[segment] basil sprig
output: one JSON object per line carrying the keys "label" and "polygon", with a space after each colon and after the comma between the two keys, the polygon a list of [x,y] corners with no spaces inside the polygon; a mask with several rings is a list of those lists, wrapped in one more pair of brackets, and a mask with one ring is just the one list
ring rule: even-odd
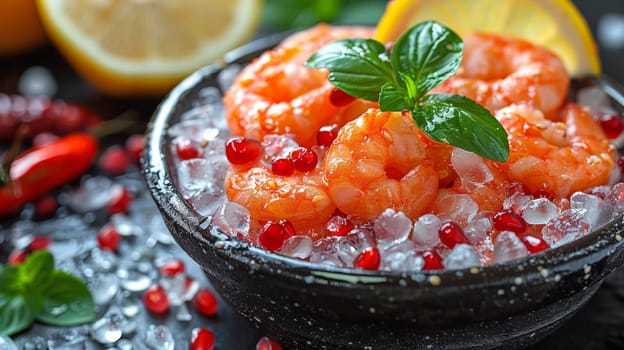
{"label": "basil sprig", "polygon": [[0,269],[0,335],[11,335],[19,332],[29,327],[35,320],[55,326],[67,326],[76,325],[88,322],[95,318],[94,304],[91,293],[83,281],[62,271],[54,269],[54,258],[50,252],[43,250],[39,250],[32,253],[23,263],[16,265],[7,265]]}
{"label": "basil sprig", "polygon": [[450,29],[435,21],[427,21],[414,26],[398,38],[390,53],[381,42],[370,39],[345,39],[332,42],[323,47],[306,61],[306,67],[319,69],[324,68],[330,71],[328,79],[334,86],[355,97],[378,102],[382,111],[410,111],[413,119],[419,128],[431,138],[477,154],[483,157],[501,162],[506,161],[509,155],[509,146],[505,129],[486,108],[466,97],[453,94],[426,94],[434,87],[452,76],[460,66],[463,53],[463,43],[460,37]]}

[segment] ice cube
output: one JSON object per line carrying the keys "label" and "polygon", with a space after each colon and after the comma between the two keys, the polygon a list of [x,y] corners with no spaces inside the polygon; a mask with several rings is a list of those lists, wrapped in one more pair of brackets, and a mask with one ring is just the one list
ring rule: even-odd
{"label": "ice cube", "polygon": [[91,329],[91,337],[96,341],[101,344],[106,345],[112,344],[120,340],[123,334],[121,326],[121,319],[112,315],[113,317],[105,316],[97,320],[92,324]]}
{"label": "ice cube", "polygon": [[472,244],[479,244],[484,242],[488,237],[489,239],[489,234],[493,229],[491,220],[486,217],[475,219],[468,223],[464,228],[464,234]]}
{"label": "ice cube", "polygon": [[467,244],[457,244],[448,254],[444,259],[443,264],[446,269],[462,269],[480,265],[480,259],[478,254],[473,247]]}
{"label": "ice cube", "polygon": [[416,244],[418,250],[424,250],[430,249],[440,244],[440,241],[438,232],[442,222],[435,214],[425,214],[418,218],[414,224],[412,239]]}
{"label": "ice cube", "polygon": [[374,234],[380,249],[384,249],[384,247],[401,243],[407,240],[412,230],[413,226],[411,219],[402,212],[388,208],[375,219],[373,226]]}
{"label": "ice cube", "polygon": [[264,137],[262,141],[262,147],[264,148],[265,154],[264,156],[265,162],[271,163],[274,158],[283,157],[288,157],[291,151],[299,146],[297,142],[289,135],[268,134]]}
{"label": "ice cube", "polygon": [[557,217],[550,220],[542,229],[542,236],[546,243],[551,247],[556,247],[572,241],[588,234],[591,230],[591,226],[582,215],[579,211],[572,209],[567,209],[560,213]]}
{"label": "ice cube", "polygon": [[499,233],[494,242],[494,261],[499,263],[527,256],[529,252],[527,248],[514,232],[508,231],[503,231]]}
{"label": "ice cube", "polygon": [[366,228],[356,227],[350,233],[343,237],[343,239],[337,241],[335,247],[339,259],[347,266],[352,266],[355,259],[360,253],[369,248],[376,246],[375,239],[371,230]]}
{"label": "ice cube", "polygon": [[546,224],[548,221],[557,216],[558,212],[557,206],[553,202],[546,198],[538,198],[527,202],[522,211],[522,216],[525,221],[529,224],[537,225]]}
{"label": "ice cube", "polygon": [[20,350],[17,346],[9,336],[4,335],[0,335],[0,350]]}
{"label": "ice cube", "polygon": [[621,213],[624,212],[624,183],[617,183],[613,188],[607,196],[606,198],[607,202],[613,206],[617,213]]}
{"label": "ice cube", "polygon": [[251,218],[248,209],[234,202],[225,202],[218,207],[214,213],[210,224],[231,236],[238,237],[247,237],[249,234],[250,222]]}
{"label": "ice cube", "polygon": [[102,176],[96,176],[94,177],[86,178],[77,189],[73,190],[68,193],[68,203],[72,210],[82,213],[98,210],[103,208],[108,204],[113,183],[109,178]]}
{"label": "ice cube", "polygon": [[597,196],[581,192],[575,192],[570,198],[570,209],[577,210],[582,215],[586,222],[590,224],[590,230],[594,230],[608,223],[614,217],[614,209],[605,201]]}
{"label": "ice cube", "polygon": [[116,294],[119,288],[119,279],[114,274],[108,273],[99,273],[87,279],[87,283],[88,287],[92,294],[94,303],[97,305],[101,305],[106,304],[111,301]]}
{"label": "ice cube", "polygon": [[339,243],[345,240],[345,236],[330,236],[318,240],[314,243],[312,248],[312,252],[309,258],[310,262],[318,263],[331,266],[343,267],[345,265],[339,257],[338,255],[337,248],[336,248]]}
{"label": "ice cube", "polygon": [[577,102],[582,105],[587,107],[591,110],[592,114],[596,115],[604,112],[606,108],[609,108],[610,104],[609,98],[600,86],[590,86],[589,87],[585,87],[579,90],[577,94]]}
{"label": "ice cube", "polygon": [[383,270],[404,271],[420,271],[424,265],[424,259],[417,253],[416,244],[412,241],[406,241],[388,247],[380,252],[381,254],[381,264],[380,268]]}
{"label": "ice cube", "polygon": [[451,157],[451,162],[455,171],[460,178],[467,191],[471,191],[477,188],[481,187],[490,182],[494,179],[493,175],[482,157],[475,154],[458,148],[454,148]]}
{"label": "ice cube", "polygon": [[307,236],[292,236],[285,241],[279,253],[290,257],[302,259],[307,259],[311,255],[312,251],[313,243],[311,238]]}
{"label": "ice cube", "polygon": [[436,200],[436,204],[442,214],[444,214],[451,221],[463,225],[473,220],[476,216],[479,208],[477,203],[467,194],[457,194],[450,191],[443,191],[441,190]]}
{"label": "ice cube", "polygon": [[503,203],[503,210],[510,210],[516,213],[522,213],[525,207],[533,198],[531,195],[528,195],[521,192],[515,192],[505,199]]}
{"label": "ice cube", "polygon": [[178,181],[182,194],[185,196],[196,191],[206,189],[211,185],[209,179],[212,179],[213,168],[207,160],[202,158],[196,158],[192,159],[181,161],[177,169]]}

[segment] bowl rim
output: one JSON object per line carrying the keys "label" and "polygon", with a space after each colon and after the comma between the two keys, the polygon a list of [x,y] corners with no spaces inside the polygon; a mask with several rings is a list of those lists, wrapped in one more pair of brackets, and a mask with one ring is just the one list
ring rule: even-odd
{"label": "bowl rim", "polygon": [[[353,283],[398,283],[403,286],[416,284],[437,285],[443,280],[446,285],[472,285],[486,281],[512,281],[519,276],[527,279],[538,278],[543,279],[548,276],[548,267],[560,264],[574,264],[574,270],[586,265],[574,263],[599,252],[601,258],[614,252],[624,244],[622,237],[624,230],[624,214],[619,215],[597,230],[563,245],[521,258],[503,262],[458,269],[416,271],[394,270],[368,270],[333,266],[310,262],[269,251],[228,235],[207,223],[207,217],[196,212],[177,190],[167,162],[167,131],[170,121],[176,114],[186,112],[176,110],[177,102],[187,98],[192,90],[227,66],[251,59],[279,42],[293,32],[285,32],[259,38],[226,54],[222,61],[196,70],[171,90],[157,107],[146,129],[146,144],[141,159],[142,173],[149,191],[161,212],[202,242],[207,243],[214,253],[246,264],[253,263],[255,270],[264,270],[300,278],[306,274],[335,281]],[[596,80],[601,85],[601,77],[589,77]],[[208,230],[209,234],[199,233]]]}

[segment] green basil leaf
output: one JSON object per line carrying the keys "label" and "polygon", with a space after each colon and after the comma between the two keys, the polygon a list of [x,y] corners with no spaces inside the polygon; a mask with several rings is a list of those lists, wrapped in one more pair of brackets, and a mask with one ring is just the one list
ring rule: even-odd
{"label": "green basil leaf", "polygon": [[37,250],[30,254],[26,259],[23,264],[19,265],[19,278],[21,282],[36,288],[42,285],[46,282],[54,268],[54,257],[48,250]]}
{"label": "green basil leaf", "polygon": [[454,74],[459,67],[462,59],[463,43],[460,37],[450,29],[434,21],[428,21],[416,25],[399,37],[392,47],[391,56],[391,63],[394,70],[403,75],[410,77],[416,84],[417,95],[411,98],[420,98],[434,87]]}
{"label": "green basil leaf", "polygon": [[457,147],[477,154],[486,158],[501,162],[506,161],[509,155],[509,146],[506,131],[488,110],[474,101],[464,96],[444,94],[433,94],[422,97],[412,110],[412,115],[417,124],[428,136],[437,141],[445,142]]}
{"label": "green basil leaf", "polygon": [[404,88],[397,84],[391,83],[387,83],[382,86],[379,102],[379,106],[381,111],[395,111],[410,110],[414,105],[414,101],[410,100]]}
{"label": "green basil leaf", "polygon": [[9,336],[17,333],[29,327],[35,319],[36,311],[31,309],[31,305],[25,296],[20,295],[12,296],[8,296],[0,293],[0,334]]}
{"label": "green basil leaf", "polygon": [[309,58],[305,63],[307,67],[319,69],[324,68],[330,71],[328,79],[333,85],[350,95],[355,97],[377,102],[383,85],[388,82],[396,81],[385,47],[380,43],[371,39],[356,39],[338,40],[327,44]]}
{"label": "green basil leaf", "polygon": [[91,321],[95,318],[94,304],[91,293],[83,281],[71,275],[59,270],[54,270],[45,286],[41,291],[43,298],[43,309],[37,316],[38,320],[51,325],[62,326],[66,326],[75,325]]}
{"label": "green basil leaf", "polygon": [[13,265],[5,265],[0,271],[0,294],[12,295],[21,294],[24,288],[20,280],[18,267]]}

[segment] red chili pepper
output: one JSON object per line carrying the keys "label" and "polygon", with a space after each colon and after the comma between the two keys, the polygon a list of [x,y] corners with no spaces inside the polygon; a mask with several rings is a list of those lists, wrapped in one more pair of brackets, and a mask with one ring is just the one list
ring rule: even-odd
{"label": "red chili pepper", "polygon": [[29,139],[40,133],[45,132],[60,135],[78,131],[83,131],[99,123],[101,118],[83,107],[69,103],[59,99],[51,99],[47,97],[11,95],[0,93],[0,140],[7,141],[13,139],[17,130],[21,126],[26,126],[24,136]]}
{"label": "red chili pepper", "polygon": [[97,140],[89,133],[73,133],[41,146],[34,147],[26,151],[12,161],[9,173],[12,181],[8,184],[0,187],[0,216],[13,213],[20,209],[23,205],[47,193],[52,190],[77,178],[86,172],[96,157],[98,150]]}

